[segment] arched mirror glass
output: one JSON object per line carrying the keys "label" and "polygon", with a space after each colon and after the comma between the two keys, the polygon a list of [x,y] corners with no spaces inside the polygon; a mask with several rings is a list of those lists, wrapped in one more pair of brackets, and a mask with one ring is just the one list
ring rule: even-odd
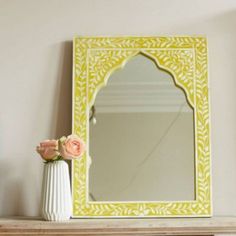
{"label": "arched mirror glass", "polygon": [[91,160],[89,171],[89,201],[186,201],[195,199],[195,163],[194,140],[194,113],[186,98],[185,92],[176,85],[172,75],[166,71],[160,69],[153,60],[141,54],[139,54],[128,60],[124,68],[115,70],[108,79],[108,84],[98,92],[95,102],[90,114],[89,137],[89,153]]}

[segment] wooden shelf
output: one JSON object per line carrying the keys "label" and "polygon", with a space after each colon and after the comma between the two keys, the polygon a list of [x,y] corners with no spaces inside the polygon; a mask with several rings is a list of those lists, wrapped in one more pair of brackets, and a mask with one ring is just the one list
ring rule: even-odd
{"label": "wooden shelf", "polygon": [[5,235],[9,234],[14,235],[88,235],[105,235],[103,236],[111,235],[132,235],[143,236],[150,235],[148,236],[161,235],[216,235],[227,234],[236,235],[236,217],[224,217],[202,218],[154,219],[74,219],[64,222],[50,222],[44,221],[39,218],[33,218],[14,217],[10,218],[0,218],[0,234]]}

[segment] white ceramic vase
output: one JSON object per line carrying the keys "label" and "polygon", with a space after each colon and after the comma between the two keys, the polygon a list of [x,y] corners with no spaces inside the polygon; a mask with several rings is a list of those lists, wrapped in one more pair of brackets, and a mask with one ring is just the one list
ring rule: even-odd
{"label": "white ceramic vase", "polygon": [[51,221],[62,221],[69,220],[71,216],[72,212],[72,202],[71,197],[70,182],[68,165],[65,161],[62,160],[58,161],[50,162],[45,164],[44,169],[42,189],[41,210],[42,217],[46,220]]}

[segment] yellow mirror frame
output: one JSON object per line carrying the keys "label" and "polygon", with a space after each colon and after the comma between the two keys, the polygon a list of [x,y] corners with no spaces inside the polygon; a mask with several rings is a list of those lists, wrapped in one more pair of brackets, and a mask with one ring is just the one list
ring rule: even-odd
{"label": "yellow mirror frame", "polygon": [[[182,37],[75,37],[73,48],[73,118],[72,125],[73,132],[82,138],[86,143],[87,147],[87,151],[80,159],[72,161],[72,187],[73,209],[73,217],[89,218],[96,217],[204,217],[208,217],[212,215],[211,196],[211,174],[210,151],[209,105],[208,76],[207,45],[206,37],[188,37],[184,36]],[[109,77],[116,69],[123,67],[128,60],[139,53],[141,53],[154,60],[159,68],[161,68],[171,73],[177,86],[183,89],[186,94],[187,99],[194,111],[195,151],[195,200],[189,201],[171,201],[131,202],[101,202],[89,201],[88,191],[89,152],[89,111],[95,100],[96,95],[101,88],[106,85]]]}

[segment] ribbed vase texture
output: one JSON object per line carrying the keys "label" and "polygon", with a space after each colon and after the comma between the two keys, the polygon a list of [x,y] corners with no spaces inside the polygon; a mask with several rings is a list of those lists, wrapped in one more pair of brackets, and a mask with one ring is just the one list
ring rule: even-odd
{"label": "ribbed vase texture", "polygon": [[45,164],[44,169],[42,189],[42,194],[41,205],[42,207],[41,212],[42,216],[45,220],[52,221],[60,221],[69,220],[71,216],[72,212],[72,203],[71,196],[70,183],[68,165],[66,162],[61,160],[62,161],[56,161]]}

